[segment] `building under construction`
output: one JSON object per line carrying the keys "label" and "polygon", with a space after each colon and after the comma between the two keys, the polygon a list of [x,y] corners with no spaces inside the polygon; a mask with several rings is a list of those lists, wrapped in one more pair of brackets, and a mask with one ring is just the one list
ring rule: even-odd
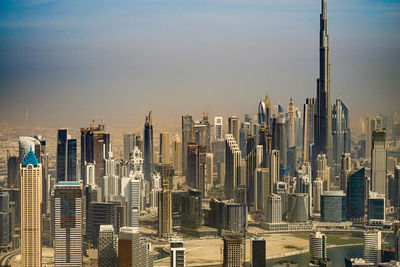
{"label": "building under construction", "polygon": [[243,266],[244,260],[244,241],[243,234],[238,232],[225,232],[223,235],[223,267],[239,267]]}

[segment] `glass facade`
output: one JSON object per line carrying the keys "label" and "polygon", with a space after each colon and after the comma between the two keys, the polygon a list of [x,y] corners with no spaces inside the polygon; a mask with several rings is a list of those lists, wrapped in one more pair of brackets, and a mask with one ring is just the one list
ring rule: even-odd
{"label": "glass facade", "polygon": [[321,196],[321,221],[326,222],[342,222],[346,221],[346,197],[342,192],[341,194],[334,192],[337,194],[328,195],[330,194],[325,194]]}
{"label": "glass facade", "polygon": [[365,173],[365,168],[363,168],[350,175],[348,180],[347,197],[347,216],[348,220],[353,221],[359,221],[364,219],[365,215],[365,200],[366,196]]}

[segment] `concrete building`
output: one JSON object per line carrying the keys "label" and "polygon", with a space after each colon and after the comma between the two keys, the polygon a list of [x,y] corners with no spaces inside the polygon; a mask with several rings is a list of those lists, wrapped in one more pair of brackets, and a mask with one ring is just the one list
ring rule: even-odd
{"label": "concrete building", "polygon": [[381,233],[380,231],[366,231],[368,232],[364,232],[363,241],[364,250],[363,251],[363,257],[366,261],[374,263],[376,267],[380,262],[381,264],[381,246],[382,242]]}
{"label": "concrete building", "polygon": [[192,142],[193,134],[193,125],[194,123],[192,117],[193,116],[187,115],[186,116],[182,116],[182,171],[184,176],[187,176],[188,164],[188,144],[191,140]]}
{"label": "concrete building", "polygon": [[292,223],[305,222],[308,220],[309,216],[309,195],[305,193],[298,193],[294,194],[289,194],[288,197],[288,209],[287,213],[288,221]]}
{"label": "concrete building", "polygon": [[243,237],[241,233],[233,232],[225,232],[223,236],[222,235],[223,241],[223,262],[222,266],[225,267],[239,267],[243,265],[244,259],[244,241]]}
{"label": "concrete building", "polygon": [[313,196],[312,198],[313,208],[313,213],[320,213],[321,211],[321,196],[323,193],[323,183],[321,179],[322,178],[316,178],[313,182],[313,188],[312,192]]}
{"label": "concrete building", "polygon": [[303,162],[311,162],[312,158],[312,152],[311,148],[314,143],[314,119],[316,108],[315,103],[315,99],[313,98],[308,98],[307,97],[305,105],[304,103],[303,120]]}
{"label": "concrete building", "polygon": [[281,208],[282,210],[281,198],[279,195],[273,194],[272,195],[268,195],[267,200],[267,222],[272,223],[280,223],[282,220],[282,213]]}
{"label": "concrete building", "polygon": [[226,148],[225,165],[225,177],[226,175],[224,190],[226,199],[233,199],[235,190],[241,185],[241,156],[241,152],[233,135],[228,133],[225,137]]}
{"label": "concrete building", "polygon": [[378,130],[382,130],[383,126],[382,125],[382,118],[379,116],[372,116],[367,118],[366,119],[366,141],[365,158],[369,160],[371,159],[371,154],[370,154],[372,147],[372,136],[374,131]]}
{"label": "concrete building", "polygon": [[125,161],[129,161],[130,156],[129,156],[132,151],[133,151],[135,146],[136,146],[136,135],[134,134],[123,134],[123,158]]}
{"label": "concrete building", "polygon": [[309,242],[310,256],[310,263],[314,264],[318,264],[321,260],[326,260],[327,258],[327,239],[326,235],[320,232],[315,232],[310,234]]}
{"label": "concrete building", "polygon": [[175,141],[174,141],[172,146],[173,160],[173,165],[175,173],[180,175],[181,173],[182,175],[182,143],[179,137],[177,136],[175,136]]}
{"label": "concrete building", "polygon": [[10,193],[6,191],[1,191],[0,189],[0,249],[5,248],[9,246],[12,239],[12,233],[14,232],[12,220],[12,216],[13,214],[15,218],[15,210],[13,213],[12,210],[10,197]]}
{"label": "concrete building", "polygon": [[339,189],[343,191],[343,192],[347,192],[347,189],[348,177],[352,169],[352,166],[351,157],[350,153],[343,153],[341,156],[340,160],[341,164],[340,163],[339,182]]}
{"label": "concrete building", "polygon": [[240,141],[240,120],[238,117],[234,116],[228,118],[228,134],[231,134],[238,145],[239,145]]}
{"label": "concrete building", "polygon": [[144,256],[140,254],[140,235],[138,227],[121,227],[119,232],[118,247],[118,267],[129,267],[140,266],[140,257]]}
{"label": "concrete building", "polygon": [[171,155],[170,150],[171,152],[170,145],[170,136],[168,132],[163,132],[161,133],[160,134],[160,148],[159,163],[164,164],[170,164],[171,160]]}
{"label": "concrete building", "polygon": [[54,228],[55,232],[54,237],[54,258],[55,266],[82,266],[83,262],[82,247],[82,193],[83,191],[81,182],[58,182],[54,187]]}
{"label": "concrete building", "polygon": [[372,133],[372,139],[371,162],[371,168],[372,190],[375,192],[385,195],[387,200],[387,160],[386,137],[386,132],[383,130],[379,130]]}
{"label": "concrete building", "polygon": [[214,120],[215,134],[214,136],[216,140],[224,138],[223,137],[223,117],[215,117]]}
{"label": "concrete building", "polygon": [[315,174],[315,178],[321,178],[321,179],[323,183],[323,190],[326,191],[330,191],[331,182],[330,179],[330,166],[329,168],[328,163],[327,156],[324,154],[318,154],[316,161],[316,167]]}
{"label": "concrete building", "polygon": [[145,120],[143,138],[144,136],[143,144],[144,142],[143,152],[144,166],[143,171],[145,180],[150,181],[151,177],[151,173],[153,172],[154,168],[154,148],[153,137],[154,135],[152,121],[152,112],[149,112],[149,115],[145,117],[147,118]]}
{"label": "concrete building", "polygon": [[41,214],[42,196],[42,166],[39,162],[33,150],[30,150],[24,158],[20,167],[21,183],[20,192],[21,214],[21,266],[41,266],[41,262],[42,248],[41,244],[42,232],[42,218]]}

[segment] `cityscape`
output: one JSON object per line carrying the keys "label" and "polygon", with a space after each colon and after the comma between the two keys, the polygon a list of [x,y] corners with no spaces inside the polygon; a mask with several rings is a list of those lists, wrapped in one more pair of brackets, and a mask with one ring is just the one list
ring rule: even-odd
{"label": "cityscape", "polygon": [[[400,34],[389,39],[396,53],[384,58],[375,61],[382,73],[389,68],[392,74],[383,75],[386,83],[350,94],[353,84],[345,85],[347,89],[336,89],[335,68],[346,64],[339,61],[351,57],[351,53],[335,58],[337,48],[332,46],[331,37],[340,34],[328,27],[331,5],[335,6],[336,22],[340,20],[342,10],[330,0],[308,1],[304,8],[314,6],[305,11],[295,3],[288,12],[304,12],[311,16],[315,31],[308,29],[316,45],[310,59],[316,72],[303,99],[295,89],[268,89],[268,83],[261,90],[248,88],[222,95],[216,87],[202,91],[188,85],[188,92],[178,93],[167,88],[163,90],[126,88],[126,96],[118,88],[109,88],[105,94],[77,89],[81,99],[61,98],[50,89],[45,96],[26,91],[25,102],[13,102],[15,87],[40,79],[51,83],[61,79],[54,53],[37,34],[37,27],[63,32],[63,37],[53,37],[73,49],[78,47],[77,39],[89,42],[86,36],[73,30],[76,21],[67,19],[67,29],[56,21],[31,21],[41,12],[53,11],[55,16],[61,16],[60,9],[70,9],[80,16],[82,8],[77,5],[44,0],[3,3],[6,22],[0,24],[1,61],[6,67],[0,78],[0,173],[0,266],[21,267],[55,266],[146,267],[222,266],[227,267],[369,266],[384,267],[400,266],[400,82]],[[218,19],[223,24],[228,22],[217,15],[223,10],[239,17],[242,11],[258,13],[256,6],[266,8],[258,1],[192,1],[173,3],[179,14],[198,15],[192,8],[198,8],[208,20]],[[148,31],[150,26],[138,23],[150,12],[172,15],[177,11],[158,1],[132,1],[140,11],[106,5],[105,11],[117,14],[125,27],[125,15]],[[71,64],[66,75],[75,77],[68,81],[72,88],[81,81],[96,88],[98,76],[115,75],[113,67],[99,74],[74,69]],[[400,31],[400,3],[389,1],[375,1],[374,5],[389,5],[389,20],[395,24],[385,25],[388,33]],[[54,69],[42,77],[45,63],[37,63],[27,79],[21,62],[38,60],[44,51],[48,51],[45,61],[54,62]],[[165,56],[169,68],[177,72],[175,83],[183,83],[197,79],[190,71],[182,72]],[[159,73],[147,78],[150,64],[134,70],[151,83],[163,76]],[[106,32],[100,39],[116,29],[105,25],[119,25],[120,21],[95,26]],[[234,95],[253,104],[244,111],[233,99]],[[32,47],[32,58],[27,59],[17,50],[26,45]],[[305,21],[298,20],[299,27],[290,28],[283,22],[284,34],[293,35]],[[365,6],[374,25],[383,17],[371,15],[376,8]],[[276,51],[302,45],[298,43],[276,45]],[[199,44],[206,44],[202,31],[195,28]],[[183,54],[188,53],[187,43],[175,42]],[[131,65],[123,61],[120,72],[130,72]],[[288,1],[269,3],[285,10]],[[214,100],[208,102],[196,96],[194,90]],[[100,70],[93,55],[90,71]],[[63,89],[64,80],[58,89],[74,95],[74,89]],[[32,28],[21,27],[25,15]],[[212,57],[199,54],[202,64]],[[18,34],[26,34],[32,38],[28,43]],[[287,71],[283,80],[296,80]],[[203,75],[219,71],[211,66]],[[368,90],[374,90],[372,100],[367,100]],[[358,83],[349,78],[339,84]],[[114,110],[122,110],[124,114],[114,116]],[[386,50],[383,40],[377,50]],[[365,76],[371,76],[375,69],[371,67]],[[79,50],[75,59],[86,56]],[[233,82],[240,74],[231,72]],[[228,33],[218,38],[231,40]],[[256,69],[252,75],[265,75]],[[176,23],[182,28],[195,26]],[[161,36],[155,43],[164,45]],[[347,76],[358,77],[355,70]],[[360,20],[361,10],[353,19]],[[365,86],[373,77],[361,82]],[[90,1],[81,5],[97,5]],[[97,12],[87,12],[89,18]],[[186,81],[179,76],[191,76]],[[304,66],[297,70],[302,75]],[[113,106],[115,99],[122,102]],[[356,45],[363,49],[361,41]]]}

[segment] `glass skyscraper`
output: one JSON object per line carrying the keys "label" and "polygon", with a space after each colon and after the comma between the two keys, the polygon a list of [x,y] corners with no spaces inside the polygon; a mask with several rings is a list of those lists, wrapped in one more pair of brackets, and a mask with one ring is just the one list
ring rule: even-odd
{"label": "glass skyscraper", "polygon": [[365,209],[366,191],[365,172],[365,168],[363,168],[350,175],[348,179],[347,194],[347,217],[349,221],[356,222],[362,222],[365,217]]}

